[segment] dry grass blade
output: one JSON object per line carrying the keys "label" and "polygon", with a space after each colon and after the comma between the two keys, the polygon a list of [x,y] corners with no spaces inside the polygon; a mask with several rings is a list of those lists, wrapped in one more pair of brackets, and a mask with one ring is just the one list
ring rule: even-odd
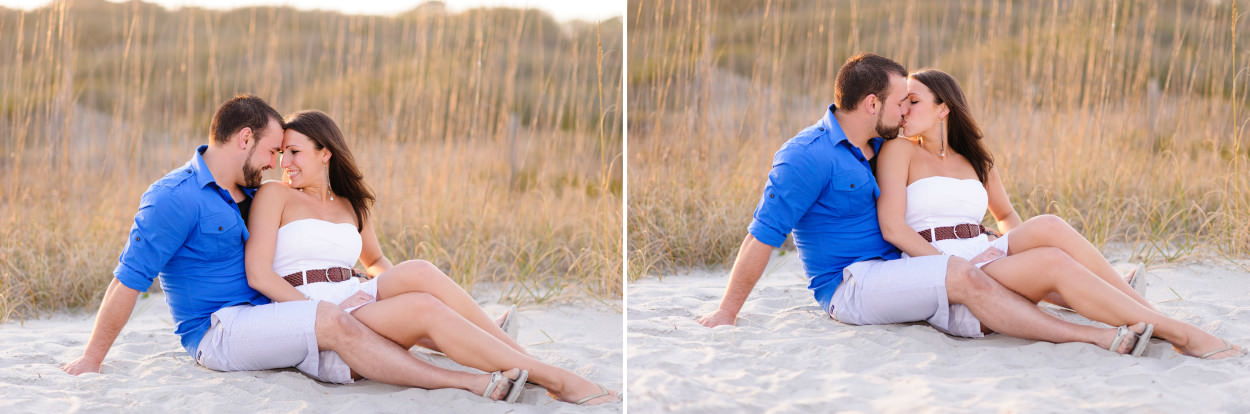
{"label": "dry grass blade", "polygon": [[259,94],[284,113],[312,107],[330,113],[344,131],[367,180],[379,196],[375,211],[379,236],[390,259],[428,259],[466,287],[485,280],[525,285],[511,299],[546,302],[581,295],[620,297],[621,97],[621,19],[598,22],[557,22],[540,10],[476,9],[451,14],[434,2],[394,16],[363,16],[277,7],[257,7],[220,11],[189,7],[171,11],[149,3],[84,0],[55,2],[30,12],[0,9],[0,146],[0,320],[29,317],[45,310],[93,306],[111,276],[141,193],[157,178],[186,161],[206,136],[211,114],[224,99],[239,93]]}

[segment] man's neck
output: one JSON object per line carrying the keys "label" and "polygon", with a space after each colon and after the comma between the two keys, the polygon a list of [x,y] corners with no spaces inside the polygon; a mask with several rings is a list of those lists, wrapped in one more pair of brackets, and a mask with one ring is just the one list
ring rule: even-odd
{"label": "man's neck", "polygon": [[241,188],[237,185],[238,177],[238,169],[232,168],[226,155],[223,148],[210,144],[204,152],[202,156],[207,167],[217,185],[226,190],[237,200],[242,199],[244,194]]}
{"label": "man's neck", "polygon": [[871,122],[858,114],[852,113],[846,113],[839,110],[833,114],[848,140],[851,144],[859,148],[865,154],[870,154],[872,150],[869,144],[870,139],[875,136],[875,130]]}

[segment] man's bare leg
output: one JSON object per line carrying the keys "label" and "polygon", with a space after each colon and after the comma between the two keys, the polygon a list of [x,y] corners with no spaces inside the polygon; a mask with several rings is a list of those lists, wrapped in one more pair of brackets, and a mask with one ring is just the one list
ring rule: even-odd
{"label": "man's bare leg", "polygon": [[[949,302],[966,305],[988,330],[1011,336],[1057,343],[1078,342],[1090,343],[1105,349],[1109,348],[1115,337],[1117,330],[1076,324],[1064,321],[1044,312],[1033,302],[1010,290],[964,259],[952,256],[947,265],[947,292]],[[1140,333],[1143,326],[1139,326],[1134,329]]]}
{"label": "man's bare leg", "polygon": [[480,395],[485,389],[490,380],[489,375],[450,370],[432,365],[418,359],[406,349],[374,332],[337,306],[328,302],[320,302],[318,306],[315,327],[319,349],[336,351],[353,372],[368,379],[385,383],[426,389],[459,388]]}

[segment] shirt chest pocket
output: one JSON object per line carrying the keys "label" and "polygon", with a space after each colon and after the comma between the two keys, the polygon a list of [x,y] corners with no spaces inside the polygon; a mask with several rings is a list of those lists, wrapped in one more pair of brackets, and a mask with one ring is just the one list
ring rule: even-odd
{"label": "shirt chest pocket", "polygon": [[199,231],[197,243],[207,257],[216,258],[242,253],[242,240],[238,230],[240,220],[236,214],[230,213],[215,213],[201,219],[199,225]]}
{"label": "shirt chest pocket", "polygon": [[831,197],[830,203],[833,208],[833,214],[840,216],[849,216],[862,215],[867,209],[875,208],[874,185],[872,176],[865,171],[841,170],[830,181],[829,193]]}

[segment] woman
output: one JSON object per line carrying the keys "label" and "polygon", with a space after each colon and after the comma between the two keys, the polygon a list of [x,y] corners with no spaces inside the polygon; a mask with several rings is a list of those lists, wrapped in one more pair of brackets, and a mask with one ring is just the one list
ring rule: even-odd
{"label": "woman", "polygon": [[[480,309],[467,293],[427,261],[409,261],[394,266],[382,253],[369,213],[374,197],[364,182],[338,127],[326,114],[314,110],[295,113],[285,124],[282,165],[289,184],[267,183],[257,192],[250,214],[246,259],[249,285],[275,301],[324,300],[336,303],[374,331],[405,347],[419,345],[442,352],[458,363],[492,373],[490,383],[478,392],[489,398],[516,401],[526,380],[543,386],[559,400],[581,404],[596,404],[614,401],[617,395],[567,370],[546,364],[531,357]],[[352,276],[351,266],[359,259],[369,280],[362,283]],[[334,382],[351,382],[346,366],[324,379]]]}
{"label": "woman", "polygon": [[[1087,317],[1120,328],[1108,331],[1098,344],[1114,352],[1141,355],[1152,335],[1169,341],[1185,355],[1216,359],[1239,355],[1242,350],[1193,326],[1160,314],[1112,269],[1100,252],[1063,220],[1047,214],[1023,222],[1013,209],[990,156],[980,143],[981,132],[969,114],[963,93],[954,79],[942,71],[926,70],[908,76],[909,108],[901,134],[910,138],[890,140],[882,146],[876,169],[882,196],[878,200],[878,214],[884,238],[910,256],[949,254],[966,258],[1008,288],[1036,302],[1051,298]],[[1081,272],[1048,272],[1047,263],[1034,263],[1035,259],[1013,258],[1014,254],[1033,249],[1046,249],[1053,260],[1075,260]],[[987,206],[1004,235],[991,241],[979,224]]]}

